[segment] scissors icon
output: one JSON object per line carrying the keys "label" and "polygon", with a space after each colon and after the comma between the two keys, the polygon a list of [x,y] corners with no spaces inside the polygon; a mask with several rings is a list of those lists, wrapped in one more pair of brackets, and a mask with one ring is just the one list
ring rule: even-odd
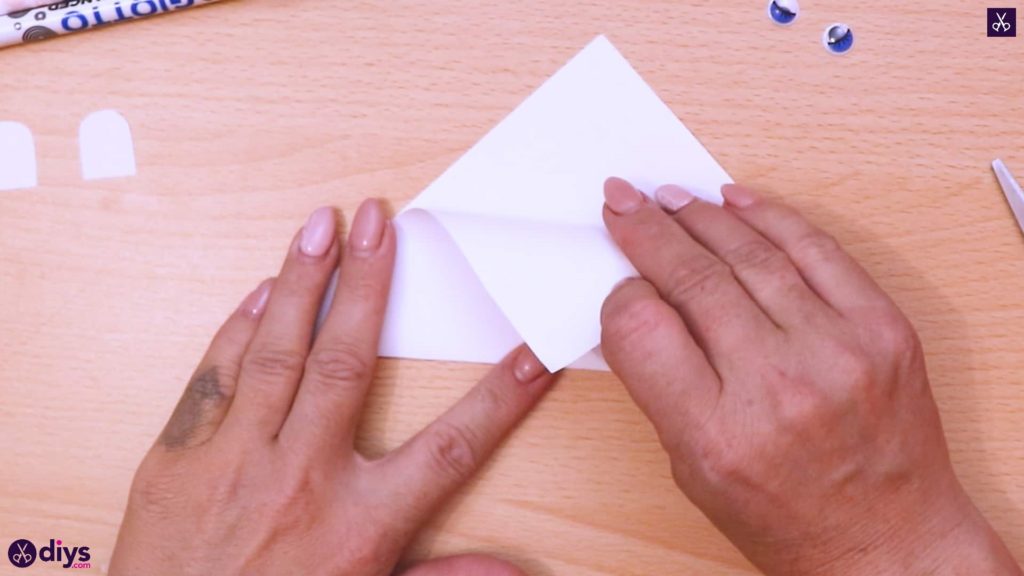
{"label": "scissors icon", "polygon": [[1005,12],[1000,15],[997,11],[996,16],[1000,22],[992,23],[992,29],[996,32],[1008,32],[1011,28],[1011,24],[1005,21],[1007,14]]}
{"label": "scissors icon", "polygon": [[27,543],[19,543],[17,544],[19,551],[11,556],[12,562],[20,566],[25,566],[30,565],[33,561],[33,555],[25,550],[29,544]]}

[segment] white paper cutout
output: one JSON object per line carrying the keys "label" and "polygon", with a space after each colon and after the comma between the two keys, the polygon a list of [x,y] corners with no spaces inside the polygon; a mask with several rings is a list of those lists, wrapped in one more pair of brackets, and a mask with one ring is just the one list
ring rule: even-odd
{"label": "white paper cutout", "polygon": [[36,187],[38,183],[38,172],[35,145],[33,135],[29,128],[23,124],[16,122],[5,121],[0,123],[0,191],[23,189]]}
{"label": "white paper cutout", "polygon": [[608,369],[595,349],[600,343],[600,309],[606,296],[618,282],[637,273],[608,235],[602,220],[604,179],[612,175],[626,178],[650,194],[659,184],[679,183],[709,201],[721,203],[720,187],[732,180],[603,35],[594,40],[397,215],[398,259],[379,352],[385,356],[492,363],[524,339],[550,371],[568,367]]}
{"label": "white paper cutout", "polygon": [[136,164],[133,139],[128,123],[121,114],[113,110],[101,110],[91,114],[82,121],[79,132],[80,155],[83,179],[89,180],[132,176],[136,174]]}

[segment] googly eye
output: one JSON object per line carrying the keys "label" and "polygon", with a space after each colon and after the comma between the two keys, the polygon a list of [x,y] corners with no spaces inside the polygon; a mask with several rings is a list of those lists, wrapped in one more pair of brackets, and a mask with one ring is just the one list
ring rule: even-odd
{"label": "googly eye", "polygon": [[770,18],[777,24],[787,26],[791,24],[797,19],[800,10],[798,0],[771,0],[768,5],[768,13]]}
{"label": "googly eye", "polygon": [[827,27],[823,34],[823,43],[826,49],[835,54],[844,54],[852,49],[854,42],[854,35],[852,30],[847,24],[837,23]]}

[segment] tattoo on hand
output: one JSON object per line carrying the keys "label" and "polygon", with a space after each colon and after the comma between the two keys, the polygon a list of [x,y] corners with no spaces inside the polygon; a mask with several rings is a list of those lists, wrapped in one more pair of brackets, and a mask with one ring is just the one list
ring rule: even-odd
{"label": "tattoo on hand", "polygon": [[220,385],[217,368],[212,367],[201,373],[197,373],[191,380],[159,439],[161,444],[171,451],[191,448],[201,445],[205,440],[193,444],[196,432],[207,419],[206,415],[221,403],[227,400],[227,396]]}

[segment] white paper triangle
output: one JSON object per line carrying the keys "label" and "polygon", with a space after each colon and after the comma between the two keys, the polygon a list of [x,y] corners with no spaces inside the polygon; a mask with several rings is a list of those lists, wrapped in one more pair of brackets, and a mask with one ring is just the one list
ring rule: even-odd
{"label": "white paper triangle", "polygon": [[436,180],[397,216],[398,258],[380,352],[384,356],[493,363],[524,340],[550,371],[568,367],[608,369],[596,350],[600,341],[600,311],[604,298],[619,281],[637,273],[610,239],[602,221],[603,183],[608,176],[624,177],[649,193],[663,183],[681,184],[708,200],[721,203],[720,188],[731,179],[605,37],[596,38]]}

